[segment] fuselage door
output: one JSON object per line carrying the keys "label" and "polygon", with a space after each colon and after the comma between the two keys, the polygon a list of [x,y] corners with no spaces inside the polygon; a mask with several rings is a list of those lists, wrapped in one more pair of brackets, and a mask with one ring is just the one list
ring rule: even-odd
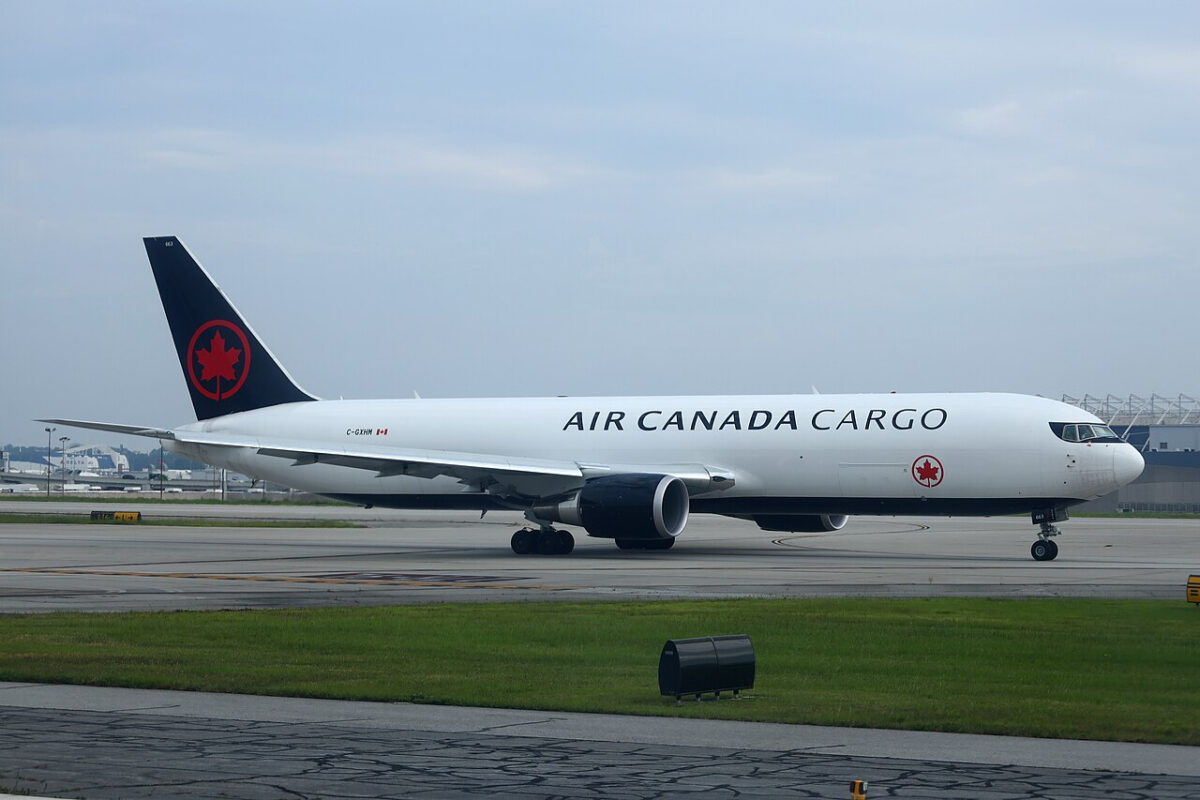
{"label": "fuselage door", "polygon": [[895,498],[916,496],[918,486],[909,473],[909,465],[905,463],[840,463],[838,474],[842,497],[867,498]]}

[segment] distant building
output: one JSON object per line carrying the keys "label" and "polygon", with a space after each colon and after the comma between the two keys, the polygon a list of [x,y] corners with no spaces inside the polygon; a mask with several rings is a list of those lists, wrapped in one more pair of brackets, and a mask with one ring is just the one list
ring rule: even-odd
{"label": "distant building", "polygon": [[1200,513],[1200,402],[1188,395],[1164,396],[1152,394],[1147,397],[1132,394],[1127,397],[1083,395],[1082,399],[1064,395],[1063,400],[1101,418],[1121,437],[1139,449],[1146,461],[1146,469],[1138,480],[1099,500],[1079,506],[1080,510],[1103,511],[1132,511],[1174,513]]}
{"label": "distant building", "polygon": [[[65,450],[66,470],[69,474],[87,472],[102,475],[112,475],[129,471],[129,461],[125,455],[109,447],[82,445]],[[59,471],[63,469],[64,453],[53,451],[45,461],[51,465],[52,469]]]}

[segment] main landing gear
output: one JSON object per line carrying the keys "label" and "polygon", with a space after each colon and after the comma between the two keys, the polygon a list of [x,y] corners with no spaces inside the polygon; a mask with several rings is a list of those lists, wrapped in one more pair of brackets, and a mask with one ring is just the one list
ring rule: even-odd
{"label": "main landing gear", "polygon": [[1045,511],[1033,512],[1032,517],[1033,523],[1040,525],[1038,540],[1031,545],[1031,556],[1038,561],[1047,561],[1054,560],[1058,554],[1058,547],[1051,537],[1058,536],[1062,532],[1052,523],[1070,518],[1065,509],[1050,509]]}
{"label": "main landing gear", "polygon": [[537,529],[524,528],[514,533],[511,539],[511,547],[514,553],[521,555],[536,553],[542,555],[566,555],[573,551],[575,544],[574,538],[570,532],[563,530],[558,530],[548,527]]}

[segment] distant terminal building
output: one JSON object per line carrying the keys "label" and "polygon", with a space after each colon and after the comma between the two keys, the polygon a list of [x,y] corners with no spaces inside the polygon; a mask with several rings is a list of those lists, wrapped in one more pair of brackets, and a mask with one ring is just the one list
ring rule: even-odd
{"label": "distant terminal building", "polygon": [[47,461],[55,470],[63,470],[64,457],[67,474],[92,473],[103,475],[109,475],[129,472],[129,462],[126,455],[110,447],[82,445],[68,448],[64,451],[52,451]]}
{"label": "distant terminal building", "polygon": [[0,453],[0,471],[10,483],[22,475],[37,475],[44,483],[47,478],[60,480],[64,478],[71,480],[77,477],[119,477],[129,473],[130,466],[127,455],[109,447],[79,445],[65,449],[51,448],[49,452],[38,455],[37,461],[23,461],[13,460],[8,452]]}
{"label": "distant terminal building", "polygon": [[1080,506],[1081,510],[1111,510],[1180,513],[1200,513],[1200,401],[1188,395],[1163,396],[1159,395],[1118,397],[1110,394],[1102,397],[1085,394],[1082,398],[1063,395],[1062,400],[1102,418],[1120,436],[1139,449],[1146,461],[1146,470],[1137,481],[1102,499]]}

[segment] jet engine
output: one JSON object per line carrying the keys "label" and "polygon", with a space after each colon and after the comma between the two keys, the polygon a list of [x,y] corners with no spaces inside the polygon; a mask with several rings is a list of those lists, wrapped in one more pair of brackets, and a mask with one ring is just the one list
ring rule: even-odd
{"label": "jet engine", "polygon": [[672,540],[685,528],[689,511],[689,495],[685,483],[678,477],[658,474],[618,474],[592,479],[570,498],[557,504],[536,507],[532,510],[538,518],[581,526],[593,537],[633,541]]}
{"label": "jet engine", "polygon": [[752,518],[760,528],[767,531],[790,532],[827,532],[839,530],[844,527],[848,519],[847,515],[757,515]]}

